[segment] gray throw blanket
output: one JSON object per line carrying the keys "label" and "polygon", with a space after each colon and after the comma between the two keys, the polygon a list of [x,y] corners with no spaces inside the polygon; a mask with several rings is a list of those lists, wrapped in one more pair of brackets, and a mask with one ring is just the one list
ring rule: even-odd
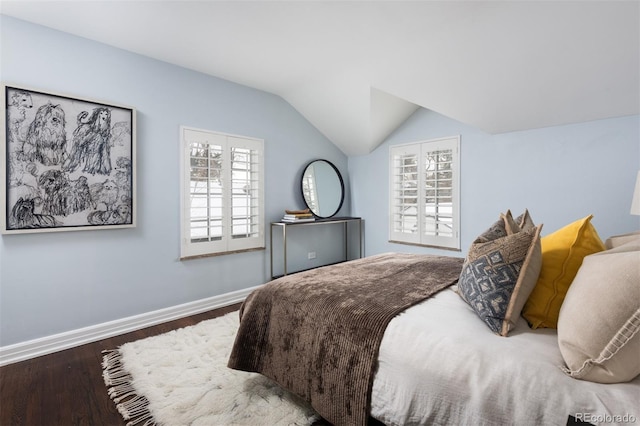
{"label": "gray throw blanket", "polygon": [[242,306],[240,312],[241,322],[228,365],[232,369],[261,373],[308,401],[321,416],[335,425],[366,425],[369,417],[371,388],[375,371],[379,347],[386,327],[394,316],[456,282],[461,271],[463,258],[408,254],[383,254],[286,276],[273,281],[251,293]]}

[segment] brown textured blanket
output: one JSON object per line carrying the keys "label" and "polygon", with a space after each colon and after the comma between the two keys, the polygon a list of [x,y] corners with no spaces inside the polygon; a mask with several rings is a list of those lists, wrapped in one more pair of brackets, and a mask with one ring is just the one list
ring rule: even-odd
{"label": "brown textured blanket", "polygon": [[463,258],[408,254],[383,254],[286,276],[273,281],[250,294],[240,309],[241,322],[228,366],[235,369],[261,373],[310,402],[321,416],[335,425],[365,425],[369,417],[370,395],[380,343],[387,325],[395,315],[456,282],[461,271]]}

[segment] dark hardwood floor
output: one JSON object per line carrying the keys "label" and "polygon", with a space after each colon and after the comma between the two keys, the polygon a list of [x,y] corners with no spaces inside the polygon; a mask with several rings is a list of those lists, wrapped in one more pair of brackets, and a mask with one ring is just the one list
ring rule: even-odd
{"label": "dark hardwood floor", "polygon": [[214,318],[238,309],[240,304],[230,306],[180,319],[155,326],[48,355],[5,366],[0,368],[0,426],[62,426],[83,425],[92,426],[125,424],[114,403],[108,396],[102,376],[102,351],[116,348],[125,343],[192,325],[207,319]]}

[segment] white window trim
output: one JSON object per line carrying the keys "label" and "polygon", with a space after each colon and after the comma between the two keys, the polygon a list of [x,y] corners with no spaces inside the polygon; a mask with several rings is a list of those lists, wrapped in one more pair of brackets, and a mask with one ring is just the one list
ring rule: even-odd
{"label": "white window trim", "polygon": [[[390,146],[389,151],[389,238],[390,242],[441,248],[456,250],[460,250],[460,135],[448,137]],[[423,232],[425,208],[424,191],[424,167],[423,163],[426,152],[451,149],[453,154],[452,163],[452,205],[452,231],[452,236],[432,235],[427,235]],[[419,158],[417,191],[418,197],[417,227],[416,232],[409,233],[405,232],[398,232],[394,230],[394,220],[395,202],[394,193],[395,183],[394,179],[395,173],[394,157],[402,154],[415,155]]]}
{"label": "white window trim", "polygon": [[[196,257],[234,253],[265,248],[264,179],[264,140],[250,137],[216,132],[190,127],[180,126],[180,221],[181,227],[180,236],[181,246],[180,259],[186,259]],[[223,182],[223,230],[222,239],[216,241],[198,242],[191,242],[191,235],[190,186],[191,176],[190,153],[191,148],[190,144],[193,140],[222,146],[222,159],[223,171],[221,178]],[[227,166],[231,163],[230,148],[245,148],[257,151],[259,159],[257,188],[258,196],[258,217],[257,222],[258,232],[256,237],[238,238],[232,238],[231,213],[231,186],[227,183],[231,181],[231,168]]]}

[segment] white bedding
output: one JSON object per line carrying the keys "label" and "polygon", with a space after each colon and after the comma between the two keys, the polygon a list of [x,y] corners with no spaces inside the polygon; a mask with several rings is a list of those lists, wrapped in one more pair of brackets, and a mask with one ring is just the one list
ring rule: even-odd
{"label": "white bedding", "polygon": [[388,326],[380,346],[379,363],[372,389],[372,416],[388,426],[405,425],[565,425],[569,415],[594,424],[640,424],[640,377],[629,383],[617,384],[601,384],[577,380],[567,376],[559,369],[563,362],[558,346],[555,329],[531,330],[522,318],[507,338],[493,334],[464,301],[451,288],[409,309],[392,320]]}

